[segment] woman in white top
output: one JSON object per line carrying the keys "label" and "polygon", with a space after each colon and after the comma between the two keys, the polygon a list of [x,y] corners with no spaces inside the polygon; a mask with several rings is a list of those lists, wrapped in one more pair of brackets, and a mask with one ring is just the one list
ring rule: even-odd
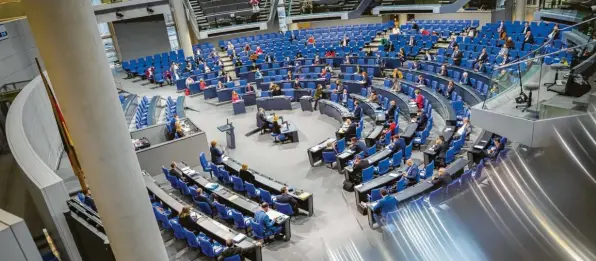
{"label": "woman in white top", "polygon": [[190,85],[194,83],[194,79],[193,81],[192,77],[188,77],[185,82],[187,88],[189,88],[189,84]]}
{"label": "woman in white top", "polygon": [[172,62],[170,67],[170,71],[172,72],[173,79],[174,81],[179,79],[178,71],[179,67],[175,62]]}
{"label": "woman in white top", "polygon": [[204,65],[204,69],[205,73],[210,73],[211,71],[211,70],[207,64],[206,62]]}
{"label": "woman in white top", "polygon": [[229,41],[227,45],[227,50],[234,50],[234,45]]}
{"label": "woman in white top", "polygon": [[201,50],[202,49],[198,48],[196,50],[196,56],[201,56]]}
{"label": "woman in white top", "polygon": [[396,26],[392,29],[392,33],[395,34],[400,34],[401,33],[399,28],[400,27]]}

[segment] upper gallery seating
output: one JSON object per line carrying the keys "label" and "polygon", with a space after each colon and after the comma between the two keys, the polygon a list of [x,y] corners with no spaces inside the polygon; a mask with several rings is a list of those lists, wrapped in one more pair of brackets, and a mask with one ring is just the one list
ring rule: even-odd
{"label": "upper gallery seating", "polygon": [[293,15],[303,15],[317,13],[334,12],[351,11],[357,8],[361,1],[359,0],[314,0],[316,1],[308,0],[293,0],[287,5],[286,10],[288,16]]}
{"label": "upper gallery seating", "polygon": [[212,1],[200,0],[189,0],[196,18],[199,29],[204,30],[228,26],[244,24],[254,22],[260,22],[267,21],[271,6],[271,0],[264,0],[259,2],[259,7],[258,11],[252,7],[248,0],[216,0]]}

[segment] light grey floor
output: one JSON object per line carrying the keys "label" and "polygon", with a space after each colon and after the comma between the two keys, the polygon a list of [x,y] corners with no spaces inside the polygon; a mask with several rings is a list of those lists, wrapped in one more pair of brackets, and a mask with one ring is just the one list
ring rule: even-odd
{"label": "light grey floor", "polygon": [[[237,148],[226,152],[232,157],[263,173],[297,188],[314,193],[315,214],[311,218],[300,217],[292,223],[292,239],[288,242],[277,242],[267,246],[264,250],[264,260],[339,260],[390,260],[387,250],[379,251],[383,246],[381,232],[370,230],[366,217],[357,212],[354,194],[342,190],[343,176],[336,171],[323,166],[311,167],[306,153],[307,149],[333,135],[341,123],[318,112],[302,112],[298,104],[294,104],[294,111],[278,111],[277,113],[295,124],[299,131],[300,142],[281,145],[274,143],[269,135],[253,135],[247,138],[244,134],[255,128],[255,106],[247,107],[247,114],[233,115],[231,105],[215,106],[206,104],[202,96],[187,97],[186,106],[198,111],[187,110],[185,114],[205,132],[209,140],[215,140],[222,144],[226,142],[224,135],[215,128],[228,120],[236,126]],[[175,92],[175,87],[171,86],[154,89],[123,79],[124,75],[115,75],[124,90],[142,96],[162,95],[162,97],[183,95]],[[443,128],[445,122],[435,112],[436,125],[432,137],[437,137],[436,131]],[[413,157],[422,160],[422,152],[414,151]],[[404,127],[406,123],[401,121],[400,126]]]}

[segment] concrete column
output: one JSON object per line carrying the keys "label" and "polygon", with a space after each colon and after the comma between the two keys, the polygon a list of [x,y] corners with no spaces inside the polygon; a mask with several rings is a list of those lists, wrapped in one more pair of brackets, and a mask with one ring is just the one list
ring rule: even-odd
{"label": "concrete column", "polygon": [[406,24],[407,22],[407,14],[398,14],[398,21],[400,26]]}
{"label": "concrete column", "polygon": [[526,20],[526,8],[527,0],[516,0],[515,3],[516,3],[515,10],[515,20],[524,21]]}
{"label": "concrete column", "polygon": [[179,42],[179,47],[184,50],[185,57],[194,56],[192,46],[189,29],[187,22],[185,9],[182,0],[170,0],[173,10],[174,19],[176,26],[176,30]]}
{"label": "concrete column", "polygon": [[94,198],[116,260],[139,260],[162,261],[168,258],[151,206],[138,162],[130,143],[130,136],[117,94],[116,87],[109,66],[90,1],[74,0],[23,0],[23,2],[36,44],[44,61],[51,83],[66,122],[79,159]]}

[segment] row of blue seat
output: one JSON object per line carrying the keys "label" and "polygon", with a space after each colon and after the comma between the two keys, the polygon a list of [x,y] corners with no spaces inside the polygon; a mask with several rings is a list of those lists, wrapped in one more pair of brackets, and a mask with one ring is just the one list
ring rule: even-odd
{"label": "row of blue seat", "polygon": [[147,118],[149,106],[149,100],[147,96],[143,96],[140,101],[136,111],[135,116],[136,129],[140,129],[148,126],[148,122]]}

